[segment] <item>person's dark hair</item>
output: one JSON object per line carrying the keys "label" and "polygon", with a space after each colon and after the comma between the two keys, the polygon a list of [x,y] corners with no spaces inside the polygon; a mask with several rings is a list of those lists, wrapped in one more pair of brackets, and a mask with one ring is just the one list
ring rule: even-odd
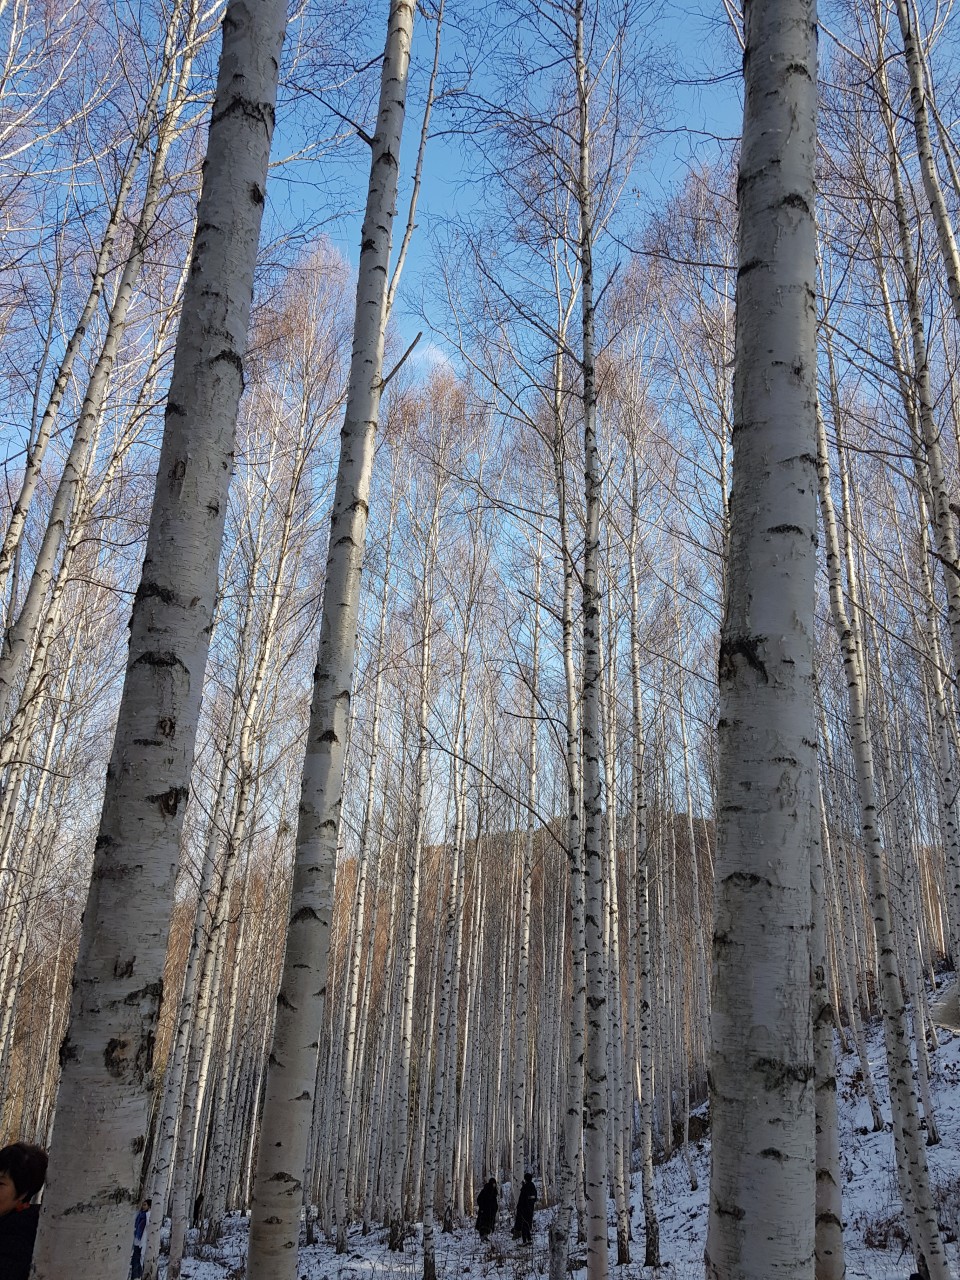
{"label": "person's dark hair", "polygon": [[16,1189],[19,1199],[30,1199],[39,1191],[45,1180],[48,1162],[48,1154],[41,1148],[27,1143],[17,1142],[0,1149],[0,1172],[9,1175]]}

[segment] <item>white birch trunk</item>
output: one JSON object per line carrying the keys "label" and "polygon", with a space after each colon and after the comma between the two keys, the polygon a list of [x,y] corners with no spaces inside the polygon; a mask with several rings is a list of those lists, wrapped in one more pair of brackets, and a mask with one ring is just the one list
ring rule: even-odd
{"label": "white birch trunk", "polygon": [[378,819],[378,834],[372,890],[375,906],[371,912],[366,952],[367,958],[360,1004],[363,1015],[360,1020],[356,1062],[354,1093],[351,1115],[360,1112],[365,1123],[359,1126],[360,1140],[357,1157],[351,1172],[351,1192],[363,1219],[362,1228],[364,1234],[369,1233],[369,1214],[367,1193],[372,1135],[377,1132],[372,1119],[379,1077],[376,1071],[370,1073],[371,1054],[369,1048],[372,1039],[370,1025],[373,1018],[371,999],[379,910],[377,890],[381,882],[384,851],[385,825],[382,811]]}
{"label": "white birch trunk", "polygon": [[579,1169],[583,1126],[584,1034],[585,1002],[583,857],[581,834],[581,805],[580,740],[577,687],[573,657],[573,564],[567,541],[568,533],[560,436],[563,429],[560,360],[556,363],[555,420],[558,437],[555,453],[559,510],[558,518],[563,566],[563,654],[567,700],[566,743],[567,798],[566,835],[572,921],[570,952],[572,960],[572,1013],[564,1095],[564,1119],[560,1130],[557,1166],[557,1207],[550,1229],[550,1280],[564,1280],[572,1210]]}
{"label": "white birch trunk", "polygon": [[417,725],[417,754],[414,785],[414,836],[407,853],[407,885],[403,909],[406,921],[406,934],[402,960],[403,972],[399,1018],[399,1050],[394,1081],[395,1120],[391,1138],[391,1175],[387,1208],[390,1229],[389,1246],[394,1252],[402,1249],[406,1231],[404,1177],[408,1156],[408,1137],[410,1121],[410,1089],[414,1027],[414,986],[416,977],[422,858],[425,844],[428,767],[430,757],[428,683],[431,662],[432,564],[436,523],[430,523],[421,599],[423,631],[421,639]]}
{"label": "white birch trunk", "polygon": [[638,539],[639,517],[639,473],[634,469],[629,553],[631,680],[633,730],[631,814],[630,834],[637,879],[635,900],[637,961],[639,968],[639,1071],[641,1190],[644,1219],[645,1245],[644,1266],[660,1267],[659,1226],[657,1217],[653,1165],[653,1050],[652,963],[649,910],[649,860],[644,783],[644,740],[641,665],[639,583],[635,551]]}
{"label": "white birch trunk", "polygon": [[816,11],[814,3],[755,0],[745,9],[745,112],[739,177],[740,231],[737,294],[733,481],[727,596],[719,657],[720,731],[711,1069],[712,1165],[705,1273],[714,1280],[810,1279],[814,1273],[815,1186],[814,1071],[810,1003],[810,850],[815,839],[816,729],[812,662],[816,557],[816,254],[814,168],[816,145]]}
{"label": "white birch trunk", "polygon": [[[899,926],[898,949],[905,974],[905,984],[910,1002],[910,1020],[912,1025],[918,1089],[926,1122],[926,1146],[937,1145],[940,1140],[929,1087],[929,1060],[924,1032],[924,1013],[922,991],[922,958],[920,952],[915,886],[916,874],[914,844],[906,811],[899,768],[895,770],[889,715],[884,710],[881,721],[883,749],[883,774],[888,820],[887,846],[895,850],[896,878],[899,883],[899,900],[895,908],[896,922]],[[875,654],[881,651],[879,637],[873,632],[872,649]],[[867,592],[865,601],[869,615],[873,613],[873,604]],[[894,669],[887,639],[889,670]],[[877,687],[881,675],[877,671]],[[900,725],[901,736],[905,727]]]}
{"label": "white birch trunk", "polygon": [[457,1215],[462,1218],[475,1202],[475,1146],[473,1126],[475,1114],[473,1090],[477,1075],[477,1057],[479,1050],[480,1038],[478,1034],[479,985],[481,973],[481,925],[485,895],[485,884],[481,875],[474,882],[471,926],[467,935],[470,948],[466,970],[466,986],[465,1033],[461,1066],[462,1087],[459,1101],[458,1124],[458,1145],[456,1163],[465,1174],[457,1186]]}
{"label": "white birch trunk", "polygon": [[512,1198],[515,1206],[527,1160],[527,1078],[529,1039],[528,1026],[528,1004],[531,901],[538,772],[537,742],[539,718],[538,684],[539,672],[541,570],[541,535],[538,529],[534,558],[534,571],[532,592],[531,649],[529,682],[530,694],[527,748],[527,811],[525,836],[522,849],[517,990],[514,1018],[515,1038],[514,1045],[513,1118],[511,1182]]}
{"label": "white birch trunk", "polygon": [[[438,1011],[440,995],[440,969],[446,949],[446,932],[444,928],[454,889],[442,867],[436,867],[437,892],[433,925],[433,941],[427,978],[427,1007],[420,1023],[420,1034],[415,1059],[418,1065],[418,1085],[414,1111],[416,1125],[409,1152],[405,1201],[407,1218],[416,1219],[418,1205],[421,1209],[424,1231],[426,1227],[426,1210],[424,1202],[424,1186],[432,1103],[435,1091],[438,1046],[436,1042],[441,1036],[445,1039],[445,1029],[438,1026]],[[453,793],[452,786],[448,786],[448,812],[444,830],[449,830],[449,802]],[[431,878],[431,869],[428,863],[425,868],[428,884]],[[439,1138],[439,1125],[434,1134]]]}
{"label": "white birch trunk", "polygon": [[624,1081],[624,1039],[622,1017],[623,1006],[618,871],[617,859],[619,830],[617,821],[616,772],[618,729],[617,705],[613,692],[617,686],[616,639],[608,586],[608,617],[606,679],[602,683],[604,694],[604,774],[607,799],[604,854],[607,880],[607,906],[604,929],[608,968],[609,1000],[608,1013],[609,1115],[608,1136],[610,1150],[608,1160],[612,1178],[616,1216],[617,1266],[630,1263],[630,1212],[629,1199],[630,1185],[631,1119],[627,1108]]}
{"label": "white birch trunk", "polygon": [[[650,918],[656,925],[655,967],[651,970],[657,992],[671,991],[673,986],[667,959],[669,940],[668,922],[669,900],[668,864],[664,826],[669,821],[668,800],[661,781],[657,775],[656,810],[659,817],[657,839],[658,859],[657,874],[648,880],[652,899]],[[671,1032],[672,1000],[656,1000],[655,1006],[656,1027],[653,1033],[657,1053],[654,1069],[656,1114],[663,1158],[668,1160],[673,1151],[672,1087],[674,1074],[673,1065],[673,1038]],[[658,748],[662,763],[664,736],[661,704]]]}
{"label": "white birch trunk", "polygon": [[[653,1130],[654,1108],[652,958],[650,942],[649,907],[649,870],[650,858],[644,810],[638,797],[634,801],[637,811],[638,910],[638,942],[640,973],[640,1105],[641,1183],[645,1238],[644,1266],[660,1267],[659,1233],[653,1164]],[[642,791],[642,763],[635,787]]]}
{"label": "white birch trunk", "polygon": [[909,0],[895,0],[910,86],[910,95],[921,176],[935,225],[946,281],[955,317],[960,324],[960,254],[938,175],[931,142],[922,59],[913,22],[914,11]]}
{"label": "white birch trunk", "polygon": [[679,1064],[680,1149],[691,1191],[697,1190],[698,1184],[689,1148],[689,1074],[691,999],[686,949],[681,947],[680,898],[677,857],[677,821],[672,798],[671,781],[664,755],[663,766],[663,794],[668,799],[667,818],[669,830],[669,896],[668,908],[664,913],[664,926],[674,941],[674,967],[670,976],[671,1008],[674,1015],[672,1028],[675,1042],[674,1061]]}
{"label": "white birch trunk", "polygon": [[[185,968],[174,1037],[167,1063],[148,1193],[156,1209],[151,1215],[142,1255],[145,1280],[154,1280],[159,1252],[160,1234],[172,1179],[179,1118],[181,1114],[199,974],[198,963],[202,953],[212,904],[222,891],[222,873],[217,866],[217,823],[213,821],[205,845],[195,920]],[[222,758],[214,805],[214,815],[219,816],[223,802],[227,779],[226,759]],[[227,741],[236,725],[233,717],[228,724]],[[233,711],[238,712],[240,707],[234,702]]]}
{"label": "white birch trunk", "polygon": [[[446,1095],[448,1100],[447,1119],[441,1163],[443,1174],[443,1232],[450,1233],[454,1229],[457,1190],[463,1187],[464,1171],[457,1158],[459,1134],[458,1119],[458,1093],[462,1092],[462,1073],[458,1074],[460,1030],[460,1008],[464,1001],[461,995],[466,892],[466,788],[469,775],[466,762],[466,740],[464,736],[457,797],[460,846],[457,852],[458,865],[463,864],[459,906],[457,911],[454,947],[450,1020]],[[481,845],[483,806],[478,795],[477,820],[474,849],[478,858]]]}
{"label": "white birch trunk", "polygon": [[218,1238],[221,1222],[227,1210],[229,1163],[228,1132],[234,1124],[239,1102],[240,1078],[239,1059],[242,1048],[242,1039],[237,1030],[240,1011],[241,976],[246,962],[245,947],[249,915],[248,898],[250,878],[248,873],[244,878],[239,910],[240,922],[234,961],[229,977],[229,993],[225,1026],[223,1032],[224,1059],[220,1090],[213,1116],[212,1169],[205,1207],[205,1216],[210,1226],[209,1236],[213,1239]]}
{"label": "white birch trunk", "polygon": [[913,366],[909,376],[900,377],[906,412],[912,416],[914,396],[922,434],[933,529],[941,562],[947,603],[947,618],[953,653],[954,667],[960,673],[960,558],[943,455],[940,444],[940,430],[935,420],[928,354],[918,287],[917,265],[910,233],[897,153],[893,119],[885,102],[884,114],[887,125],[890,166],[912,340]]}
{"label": "white birch trunk", "polygon": [[358,995],[363,944],[365,940],[366,896],[372,829],[376,772],[380,742],[381,703],[390,575],[392,560],[392,534],[396,505],[392,502],[388,526],[376,656],[377,667],[372,698],[369,765],[364,810],[361,826],[354,909],[355,945],[348,959],[347,981],[344,996],[345,1016],[340,1105],[336,1139],[336,1166],[334,1196],[334,1215],[337,1229],[336,1249],[339,1254],[345,1252],[348,1217],[347,1201],[348,1163],[353,1147],[350,1140],[356,1084],[354,1074],[357,1044]]}
{"label": "white birch trunk", "polygon": [[134,605],[129,656],[77,966],[70,1026],[61,1052],[63,1073],[51,1149],[51,1168],[34,1260],[36,1280],[48,1280],[78,1268],[107,1280],[123,1280],[128,1266],[130,1222],[139,1195],[152,1073],[152,1058],[175,869],[189,779],[214,599],[256,254],[272,130],[285,5],[265,2],[252,14],[241,0],[234,0],[224,18],[224,47],[211,125],[191,271],[184,299],[142,579]]}
{"label": "white birch trunk", "polygon": [[[390,1077],[390,1023],[381,1028],[374,1073],[374,1087],[370,1110],[370,1126],[372,1137],[368,1159],[367,1178],[363,1212],[363,1233],[368,1234],[372,1216],[379,1211],[377,1192],[377,1179],[383,1167],[380,1151],[381,1144],[386,1141],[388,1124],[384,1123],[387,1082]],[[387,954],[384,966],[384,991],[388,993],[394,984],[396,931],[395,924],[398,875],[399,844],[397,840],[391,882],[390,898],[386,926],[389,937]],[[386,1014],[392,1014],[392,1009],[387,1005]]]}
{"label": "white birch trunk", "polygon": [[[819,792],[821,820],[821,854],[823,861],[827,888],[825,904],[831,904],[834,910],[834,933],[841,971],[843,996],[849,1011],[850,1025],[863,1079],[865,1092],[871,1112],[873,1131],[880,1132],[885,1127],[867,1051],[859,1005],[859,999],[851,978],[851,968],[848,962],[849,935],[844,926],[852,913],[848,894],[839,894],[836,890],[836,878],[832,873],[832,844],[826,816],[826,807],[821,773]],[[821,744],[825,744],[825,738],[821,732]]]}
{"label": "white birch trunk", "polygon": [[826,436],[821,419],[818,423],[819,483],[832,614],[841,644],[850,706],[850,729],[878,950],[880,995],[899,1181],[918,1262],[924,1258],[932,1280],[946,1280],[949,1275],[933,1200],[924,1145],[921,1137],[905,1008],[878,821],[878,808],[861,655],[862,650],[852,619],[847,616],[840,570],[840,548],[830,490],[830,480]]}
{"label": "white birch trunk", "polygon": [[[462,913],[465,871],[465,861],[462,837],[463,829],[463,800],[457,777],[459,770],[454,756],[452,769],[456,816],[455,820],[453,881],[447,903],[443,966],[436,1024],[435,1059],[425,1162],[423,1200],[423,1240],[424,1280],[437,1280],[434,1227],[438,1164],[441,1146],[442,1114],[444,1110],[444,1094],[448,1081],[448,1056],[456,1052],[456,1045],[451,1034],[457,1028],[452,1006],[456,995],[454,984],[458,920]],[[462,663],[457,712],[458,727],[466,718],[467,671],[465,651],[461,656]]]}
{"label": "white birch trunk", "polygon": [[841,1177],[834,1036],[835,1017],[827,979],[827,946],[825,884],[822,853],[818,831],[811,858],[811,891],[813,914],[811,953],[813,984],[813,1026],[816,1100],[816,1189],[815,1280],[843,1280],[845,1273],[843,1238]]}
{"label": "white birch trunk", "polygon": [[935,726],[935,732],[940,828],[945,849],[947,916],[947,936],[946,949],[956,965],[960,962],[960,818],[954,744],[956,720],[953,708],[948,698],[943,674],[945,667],[938,629],[934,591],[929,566],[929,546],[926,534],[926,505],[921,498],[921,545],[917,559],[922,578],[923,617],[918,622],[919,639],[929,655],[925,673]]}
{"label": "white birch trunk", "polygon": [[586,997],[586,1050],[584,1096],[584,1163],[587,1224],[587,1280],[605,1280],[609,1270],[607,1218],[607,1137],[608,1091],[607,1058],[608,1023],[607,960],[604,948],[605,870],[603,853],[602,736],[600,698],[600,613],[599,579],[601,468],[597,439],[594,358],[593,244],[594,235],[590,157],[591,133],[587,71],[585,66],[583,5],[579,0],[575,7],[575,67],[577,84],[579,163],[577,194],[580,223],[579,263],[581,274],[581,364],[585,465],[585,534],[582,582],[583,598],[583,672],[582,699],[585,921]]}
{"label": "white birch trunk", "polygon": [[194,1174],[199,1155],[198,1142],[212,1043],[213,1026],[216,1019],[219,993],[219,979],[222,968],[225,926],[232,887],[232,859],[228,848],[221,873],[217,898],[204,947],[203,963],[197,986],[197,997],[179,1119],[175,1169],[173,1205],[171,1211],[171,1231],[168,1266],[169,1280],[179,1280],[186,1231],[195,1181]]}
{"label": "white birch trunk", "polygon": [[409,0],[392,0],[359,265],[354,343],[329,542],[320,642],[303,775],[291,911],[262,1122],[262,1140],[253,1200],[248,1274],[260,1278],[296,1277],[302,1184],[316,1075],[317,1035],[325,987],[346,736],[354,664],[360,576],[367,520],[374,440],[381,394],[387,279],[414,10]]}

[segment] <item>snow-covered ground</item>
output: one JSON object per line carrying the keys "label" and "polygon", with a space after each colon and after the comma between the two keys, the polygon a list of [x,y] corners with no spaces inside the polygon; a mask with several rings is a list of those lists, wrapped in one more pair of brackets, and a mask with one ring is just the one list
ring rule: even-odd
{"label": "snow-covered ground", "polygon": [[[870,1111],[864,1098],[856,1058],[852,1053],[841,1060],[838,1072],[847,1280],[905,1280],[914,1268],[912,1254],[903,1244],[906,1235],[896,1186],[892,1131],[870,1132]],[[656,1169],[662,1264],[658,1280],[700,1280],[706,1230],[709,1171],[709,1136],[691,1148],[699,1189],[692,1191],[681,1153]],[[537,1212],[534,1245],[525,1248],[511,1240],[508,1215],[502,1210],[496,1233],[482,1242],[469,1223],[452,1235],[438,1234],[438,1280],[522,1280],[547,1274],[547,1227],[552,1210]],[[933,1057],[932,1096],[942,1142],[928,1149],[933,1183],[937,1187],[941,1222],[953,1274],[958,1275],[957,1235],[960,1231],[960,1036],[941,1031],[942,1048]],[[423,1273],[419,1236],[411,1237],[403,1254],[390,1253],[382,1229],[364,1238],[358,1231],[350,1236],[348,1253],[338,1256],[331,1244],[319,1243],[301,1250],[299,1275],[308,1280],[416,1280]],[[183,1261],[183,1280],[236,1280],[244,1275],[247,1223],[243,1215],[232,1215],[219,1244]],[[638,1260],[617,1269],[613,1243],[610,1271],[626,1280],[652,1280],[654,1273],[643,1267],[642,1212],[637,1173],[634,1177],[633,1223],[638,1236],[631,1249]],[[881,1097],[886,1095],[886,1069],[880,1030],[874,1027],[869,1037],[869,1056]],[[585,1270],[572,1278],[582,1280]]]}

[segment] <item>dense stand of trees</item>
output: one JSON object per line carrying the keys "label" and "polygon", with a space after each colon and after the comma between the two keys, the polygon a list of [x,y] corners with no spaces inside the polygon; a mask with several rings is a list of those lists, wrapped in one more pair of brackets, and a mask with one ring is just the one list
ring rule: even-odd
{"label": "dense stand of trees", "polygon": [[[960,949],[960,471],[960,141],[955,130],[957,38],[948,13],[885,1],[822,9],[817,94],[810,6],[760,0],[724,16],[723,39],[746,48],[747,112],[742,151],[717,141],[647,213],[632,197],[672,110],[663,88],[670,53],[634,1],[515,0],[486,14],[487,72],[464,82],[459,17],[393,0],[382,59],[317,5],[292,12],[282,56],[283,5],[159,0],[146,12],[78,0],[60,13],[27,1],[0,7],[0,406],[5,454],[0,559],[0,1128],[54,1152],[36,1263],[40,1276],[85,1263],[121,1280],[135,1201],[153,1197],[145,1273],[156,1274],[162,1209],[171,1219],[169,1274],[178,1275],[192,1215],[211,1240],[229,1211],[251,1207],[254,1273],[292,1276],[301,1219],[346,1250],[350,1231],[386,1228],[397,1250],[422,1221],[424,1280],[436,1277],[436,1233],[462,1224],[491,1173],[515,1191],[530,1167],[553,1214],[550,1272],[558,1280],[579,1233],[593,1280],[607,1275],[607,1234],[620,1261],[660,1262],[653,1162],[689,1145],[709,1096],[724,1155],[713,1164],[710,1275],[844,1274],[832,1053],[855,1053],[875,1126],[893,1122],[900,1193],[917,1264],[939,1280],[948,1274],[924,1147],[940,1140],[929,1085],[937,1039],[927,993]],[[310,155],[296,139],[330,107],[372,163],[357,270],[314,228],[327,214]],[[399,273],[416,221],[427,111],[462,139],[469,195],[417,259],[416,293],[434,344],[420,357]],[[759,1191],[803,1209],[766,1250],[742,1215],[766,1212]],[[752,57],[768,46],[787,69],[780,132]],[[891,1087],[880,1097],[865,1052],[864,1023],[882,1017]],[[295,177],[281,199],[264,191],[279,71],[278,178]],[[789,327],[784,296],[799,289],[803,304]],[[791,138],[790,166],[770,145]]]}

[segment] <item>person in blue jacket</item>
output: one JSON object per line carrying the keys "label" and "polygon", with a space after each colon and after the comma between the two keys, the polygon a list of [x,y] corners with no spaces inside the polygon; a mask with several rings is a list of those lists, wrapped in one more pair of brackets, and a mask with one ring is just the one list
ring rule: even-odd
{"label": "person in blue jacket", "polygon": [[144,1262],[143,1253],[146,1232],[152,1201],[145,1198],[141,1203],[135,1219],[133,1245],[130,1268],[130,1274],[131,1280],[140,1280],[143,1274],[143,1266]]}

